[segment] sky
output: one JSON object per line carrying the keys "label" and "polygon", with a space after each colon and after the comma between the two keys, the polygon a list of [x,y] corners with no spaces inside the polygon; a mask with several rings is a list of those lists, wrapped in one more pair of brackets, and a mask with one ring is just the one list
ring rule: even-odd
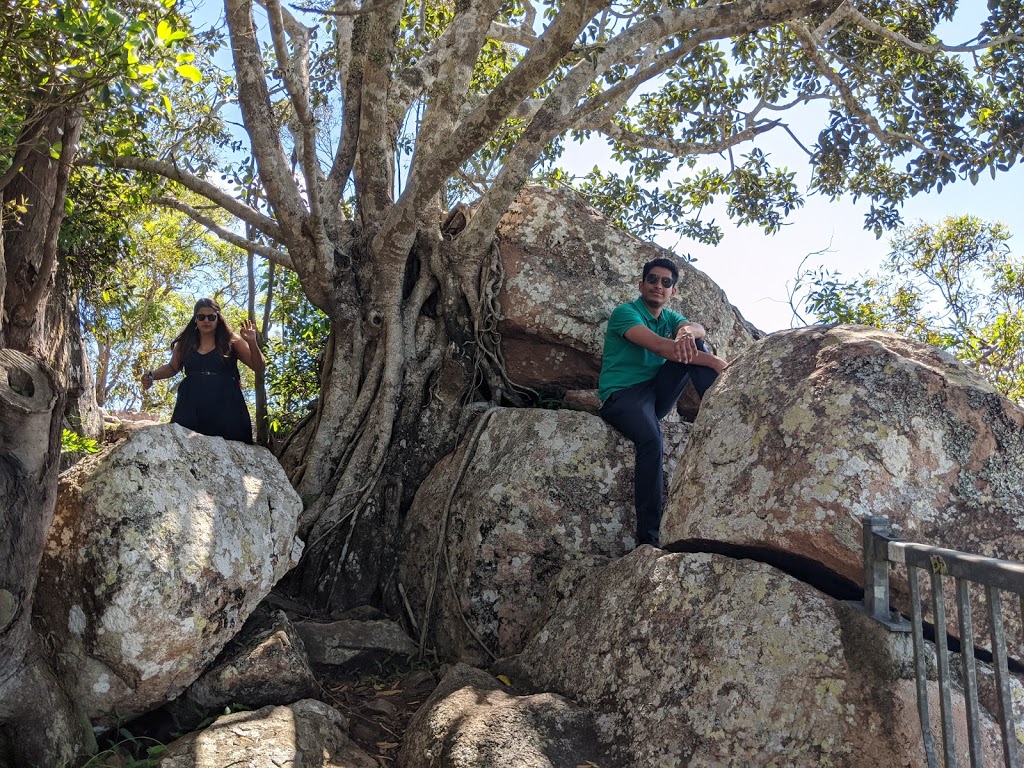
{"label": "sky", "polygon": [[[769,237],[756,227],[732,227],[723,209],[707,213],[721,225],[726,235],[718,246],[703,245],[669,235],[658,237],[658,244],[697,260],[693,263],[719,285],[747,320],[763,331],[770,332],[803,324],[794,317],[788,301],[789,290],[806,255],[827,249],[826,253],[809,257],[806,267],[825,266],[849,279],[879,267],[889,250],[888,234],[879,239],[862,228],[868,202],[834,201],[806,194],[810,176],[806,155],[778,130],[758,139],[757,146],[769,154],[769,160],[797,171],[797,182],[805,193],[805,205],[791,214],[780,232]],[[1020,254],[1024,235],[1024,168],[1019,165],[993,179],[985,173],[974,187],[966,180],[944,187],[943,192],[920,195],[906,202],[900,212],[905,224],[923,221],[935,225],[947,216],[970,214],[1005,224],[1016,237],[1009,242],[1012,252]],[[562,162],[570,171],[583,174],[597,164],[608,170],[614,166],[604,142],[592,142],[585,147],[569,145]],[[959,43],[972,38],[985,8],[979,0],[963,0],[956,19],[940,31],[946,39]],[[800,115],[786,116],[792,129],[810,147],[821,122]],[[195,0],[197,10],[193,17],[201,27],[223,16],[223,5],[213,0]],[[752,144],[736,148],[737,155],[747,152]]]}
{"label": "sky", "polygon": [[[725,226],[726,236],[717,247],[662,238],[660,244],[698,258],[695,266],[710,276],[726,293],[730,300],[748,320],[763,331],[769,332],[804,324],[795,319],[788,302],[788,291],[806,255],[827,248],[829,252],[809,257],[806,267],[824,266],[849,278],[877,268],[889,251],[889,234],[879,239],[862,227],[868,207],[866,200],[856,204],[848,200],[832,201],[819,196],[805,198],[805,206],[792,214],[781,232],[769,237],[758,228]],[[968,214],[1003,223],[1016,235],[1010,242],[1011,251],[1019,255],[1024,231],[1022,204],[1024,197],[1024,168],[1016,165],[1010,172],[998,174],[995,181],[986,174],[974,187],[966,180],[945,187],[941,193],[923,194],[909,200],[900,210],[905,224],[918,222],[939,223],[944,217]],[[805,163],[797,177],[810,180]],[[725,224],[724,215],[717,220]]]}

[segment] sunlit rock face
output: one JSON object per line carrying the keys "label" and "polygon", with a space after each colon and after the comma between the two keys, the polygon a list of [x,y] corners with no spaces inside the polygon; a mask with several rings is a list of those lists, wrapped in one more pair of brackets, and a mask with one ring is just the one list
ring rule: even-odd
{"label": "sunlit rock face", "polygon": [[[560,592],[546,621],[520,655],[502,661],[492,669],[539,690],[558,693],[592,712],[600,744],[611,753],[611,765],[659,768],[757,766],[868,768],[925,764],[915,697],[912,644],[908,634],[890,633],[865,615],[762,563],[707,554],[669,554],[643,546],[610,565],[580,570],[581,576],[560,579]],[[985,765],[1000,762],[995,725],[984,717]],[[955,722],[965,723],[963,696],[953,691]],[[938,713],[937,686],[930,684],[930,712]],[[966,737],[960,732],[958,746],[966,754]]]}
{"label": "sunlit rock face", "polygon": [[[404,536],[401,574],[414,614],[422,619],[429,612],[429,636],[441,652],[475,664],[490,660],[481,643],[497,656],[518,652],[528,638],[549,580],[568,562],[600,562],[623,555],[635,546],[635,513],[633,499],[634,446],[597,416],[580,412],[533,409],[498,409],[492,413],[477,440],[468,437],[455,453],[441,461],[420,488],[409,512]],[[666,471],[670,473],[685,443],[689,424],[665,424]]]}
{"label": "sunlit rock face", "polygon": [[[888,515],[895,535],[928,544],[1019,561],[1024,557],[1024,411],[997,393],[986,381],[945,353],[880,330],[859,326],[823,326],[776,333],[756,343],[724,372],[698,418],[686,453],[674,478],[660,537],[666,544],[691,539],[764,547],[808,558],[859,584],[863,582],[862,516]],[[986,632],[983,607],[975,605],[975,621]],[[955,612],[949,611],[949,631],[958,635]],[[1007,636],[1018,638],[1015,614]],[[905,594],[905,581],[895,588]]]}
{"label": "sunlit rock face", "polygon": [[[537,388],[592,389],[597,386],[606,322],[614,306],[637,299],[643,263],[662,256],[682,261],[672,253],[613,226],[572,191],[540,187],[526,187],[499,223],[500,255],[504,277],[498,297],[502,318],[499,324],[506,367],[514,382]],[[690,264],[680,263],[680,282],[670,307],[705,325],[720,354],[730,359],[762,334],[745,321],[715,282]]]}
{"label": "sunlit rock face", "polygon": [[523,694],[515,692],[484,671],[462,664],[455,664],[409,723],[397,764],[409,768],[550,768],[554,766],[589,766],[608,765],[597,745],[592,716],[585,710],[552,693]]}
{"label": "sunlit rock face", "polygon": [[81,462],[62,476],[55,516],[43,559],[37,602],[39,615],[47,618],[46,632],[59,646],[70,684],[87,715],[100,720],[145,711],[176,696],[190,684],[238,630],[256,605],[297,561],[302,544],[294,537],[301,503],[274,456],[265,449],[196,434],[176,425],[163,425],[135,431],[109,451]]}
{"label": "sunlit rock face", "polygon": [[268,706],[258,710],[238,712],[222,716],[206,729],[192,733],[171,743],[159,758],[158,768],[224,768],[228,766],[298,768],[379,768],[379,763],[348,738],[348,724],[337,710],[318,700],[305,699],[286,706]]}

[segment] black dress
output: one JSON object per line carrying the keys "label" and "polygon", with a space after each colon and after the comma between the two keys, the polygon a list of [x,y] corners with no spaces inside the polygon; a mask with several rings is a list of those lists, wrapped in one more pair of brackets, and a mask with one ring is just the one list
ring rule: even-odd
{"label": "black dress", "polygon": [[178,390],[176,404],[170,420],[198,433],[253,444],[251,418],[242,393],[236,357],[232,354],[225,359],[216,348],[204,355],[193,349],[184,359],[183,366],[186,376]]}

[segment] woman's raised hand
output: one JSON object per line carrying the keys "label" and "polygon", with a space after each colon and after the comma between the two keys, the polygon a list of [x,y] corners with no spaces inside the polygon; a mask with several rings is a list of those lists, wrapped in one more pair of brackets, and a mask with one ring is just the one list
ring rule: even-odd
{"label": "woman's raised hand", "polygon": [[239,334],[244,341],[251,346],[255,346],[257,343],[257,331],[256,326],[253,321],[249,319],[242,320],[239,330]]}

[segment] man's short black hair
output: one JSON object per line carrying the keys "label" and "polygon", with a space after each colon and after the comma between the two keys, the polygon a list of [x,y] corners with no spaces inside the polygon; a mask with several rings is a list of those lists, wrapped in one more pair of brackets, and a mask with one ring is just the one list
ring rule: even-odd
{"label": "man's short black hair", "polygon": [[672,274],[673,287],[678,282],[679,274],[678,266],[673,260],[663,257],[658,257],[644,264],[642,275],[642,279],[645,281],[651,269],[655,267],[660,267],[669,270]]}

